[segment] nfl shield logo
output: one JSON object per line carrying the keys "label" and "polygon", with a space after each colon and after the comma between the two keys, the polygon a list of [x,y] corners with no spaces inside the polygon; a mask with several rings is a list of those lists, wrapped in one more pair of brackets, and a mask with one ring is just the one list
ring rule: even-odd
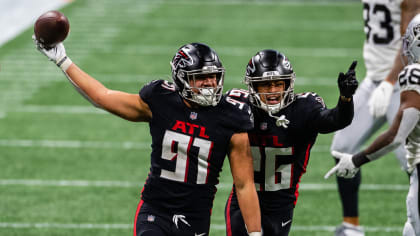
{"label": "nfl shield logo", "polygon": [[198,115],[196,112],[191,112],[190,115],[190,119],[192,120],[196,120]]}
{"label": "nfl shield logo", "polygon": [[267,124],[266,122],[262,122],[264,123],[260,123],[260,129],[263,130],[267,130],[268,125]]}
{"label": "nfl shield logo", "polygon": [[153,215],[148,215],[147,217],[147,221],[150,222],[154,222],[155,220],[155,216]]}

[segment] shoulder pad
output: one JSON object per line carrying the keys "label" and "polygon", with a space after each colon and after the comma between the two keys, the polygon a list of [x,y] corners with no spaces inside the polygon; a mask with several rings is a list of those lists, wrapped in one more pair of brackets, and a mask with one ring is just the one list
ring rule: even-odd
{"label": "shoulder pad", "polygon": [[299,99],[306,99],[310,101],[313,101],[322,105],[323,108],[327,107],[325,105],[325,104],[324,100],[319,95],[314,92],[304,92],[306,93],[302,93],[296,94],[296,98]]}
{"label": "shoulder pad", "polygon": [[296,96],[298,99],[303,98],[307,98],[308,96],[317,97],[318,95],[314,92],[306,92],[304,93],[300,93],[296,94]]}
{"label": "shoulder pad", "polygon": [[238,130],[247,131],[253,127],[253,114],[252,114],[248,98],[249,94],[247,90],[239,89],[232,89],[225,93],[223,97],[223,104],[222,104],[224,111],[224,115],[227,120],[229,120],[230,125],[234,127]]}
{"label": "shoulder pad", "polygon": [[139,93],[142,99],[147,103],[149,103],[151,98],[154,97],[158,97],[163,93],[174,92],[176,91],[175,86],[174,84],[165,80],[153,80],[143,86]]}
{"label": "shoulder pad", "polygon": [[416,63],[409,65],[404,68],[399,75],[398,79],[399,81],[401,93],[403,91],[412,90],[417,91],[420,95],[420,64]]}
{"label": "shoulder pad", "polygon": [[239,106],[240,109],[243,109],[244,105],[249,105],[248,96],[249,98],[249,93],[247,90],[239,89],[232,89],[228,91],[227,91],[225,95],[225,100],[229,103],[235,106]]}
{"label": "shoulder pad", "polygon": [[241,98],[247,99],[249,95],[249,91],[248,90],[240,89],[234,89],[236,88],[232,89],[226,92],[225,94],[230,97]]}

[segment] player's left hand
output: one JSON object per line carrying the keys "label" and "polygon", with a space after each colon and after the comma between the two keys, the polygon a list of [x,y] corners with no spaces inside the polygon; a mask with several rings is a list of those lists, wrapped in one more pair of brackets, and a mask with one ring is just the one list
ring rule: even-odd
{"label": "player's left hand", "polygon": [[372,93],[370,99],[368,103],[369,107],[369,111],[372,116],[376,118],[380,117],[385,115],[391,100],[391,98],[393,91],[393,86],[390,82],[383,80],[379,85]]}
{"label": "player's left hand", "polygon": [[357,61],[353,61],[351,65],[346,73],[340,72],[338,78],[338,85],[340,93],[340,95],[345,97],[347,98],[351,98],[355,92],[358,86],[358,82],[356,78],[355,67],[356,69]]}
{"label": "player's left hand", "polygon": [[332,174],[337,173],[335,174],[339,177],[349,178],[353,178],[357,173],[359,169],[354,164],[352,160],[353,155],[345,153],[341,153],[336,151],[332,151],[332,155],[340,161],[329,171],[327,173],[324,177],[325,179],[329,178]]}

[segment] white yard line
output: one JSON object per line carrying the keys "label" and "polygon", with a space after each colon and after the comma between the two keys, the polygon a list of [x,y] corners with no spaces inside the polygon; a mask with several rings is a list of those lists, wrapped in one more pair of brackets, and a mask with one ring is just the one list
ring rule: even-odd
{"label": "white yard line", "polygon": [[[25,148],[23,147],[34,148],[87,148],[114,149],[138,149],[142,150],[151,148],[151,142],[138,142],[124,141],[120,142],[108,141],[93,141],[71,140],[42,140],[20,139],[0,139],[0,147],[18,147]],[[329,152],[329,145],[316,145],[312,148],[311,152],[315,153],[320,152]]]}
{"label": "white yard line", "polygon": [[[138,74],[105,74],[91,73],[92,76],[102,82],[123,83],[139,83],[138,89],[142,88],[140,83],[145,83],[149,82],[153,80],[158,80],[162,79],[172,81],[169,74],[152,75]],[[6,76],[0,80],[3,82],[14,82],[12,81],[27,82],[37,83],[46,82],[44,83],[53,82],[67,82],[66,78],[60,73],[53,72],[49,73],[41,72],[41,70],[39,74],[38,72],[39,77],[35,78],[31,77],[29,72],[22,72],[17,74],[13,72],[2,72],[2,76]],[[308,85],[315,86],[319,85],[337,87],[336,78],[332,76],[331,78],[311,77],[313,78],[305,77],[300,77],[298,76],[295,80],[295,85]],[[230,75],[225,82],[225,85],[235,85],[242,87],[246,86],[242,84],[243,76]]]}
{"label": "white yard line", "polygon": [[[0,228],[7,228],[22,229],[29,228],[46,229],[50,228],[61,229],[117,229],[132,229],[134,225],[130,224],[110,224],[88,223],[81,223],[77,224],[73,223],[54,223],[50,222],[40,223],[9,222],[0,222]],[[291,231],[310,231],[308,232],[320,231],[333,232],[336,227],[334,226],[323,226],[319,225],[313,226],[293,225]],[[371,226],[364,226],[364,230],[367,232],[378,232],[389,233],[402,232],[403,227]],[[220,224],[211,224],[211,229],[216,231],[220,231],[225,230],[226,225]]]}
{"label": "white yard line", "polygon": [[313,1],[301,0],[288,0],[284,1],[272,0],[256,0],[252,1],[248,0],[245,1],[241,0],[223,0],[201,1],[185,1],[179,0],[181,1],[169,1],[164,4],[172,4],[177,5],[181,4],[190,5],[245,5],[257,6],[255,5],[279,6],[326,6],[343,7],[347,7],[350,5],[356,5],[361,3],[357,1],[339,0],[317,0]]}
{"label": "white yard line", "polygon": [[[9,185],[14,186],[18,185],[31,186],[61,187],[100,187],[123,188],[133,188],[131,187],[142,188],[142,182],[118,181],[111,181],[105,180],[101,181],[79,180],[50,180],[28,179],[0,179],[0,186],[7,186]],[[362,184],[360,189],[367,191],[408,191],[408,185],[392,184]],[[301,183],[299,189],[299,190],[304,191],[325,191],[332,190],[336,191],[338,185],[334,184],[308,183]],[[221,183],[217,185],[218,189],[228,190],[232,188],[232,183]]]}
{"label": "white yard line", "polygon": [[25,106],[21,106],[13,108],[7,111],[26,113],[49,113],[70,114],[108,114],[108,112],[98,108],[93,107],[95,106],[73,106],[75,105],[69,106],[52,106],[32,105],[23,105]]}
{"label": "white yard line", "polygon": [[[110,40],[104,40],[104,42],[95,44],[69,43],[68,50],[69,55],[72,55],[76,58],[80,59],[81,56],[91,55],[93,50],[97,50],[97,52],[102,54],[125,55],[147,55],[145,56],[152,55],[154,56],[159,55],[172,55],[176,48],[176,46],[166,45],[127,45],[116,50],[107,42]],[[286,45],[279,45],[278,48],[285,49],[281,51],[291,58],[296,57],[334,58],[362,57],[362,48],[299,48],[289,47]],[[248,56],[254,52],[255,52],[261,49],[257,47],[234,47],[221,45],[214,48],[219,52],[221,57],[228,56]],[[27,58],[39,59],[38,55],[33,55],[34,49],[32,48],[27,48],[29,49],[23,50]],[[19,65],[24,65],[17,61],[15,63]]]}
{"label": "white yard line", "polygon": [[0,139],[0,147],[30,147],[53,148],[89,148],[112,149],[139,149],[143,150],[146,149],[150,149],[151,143],[147,142],[118,142],[96,141],[90,141],[68,140],[10,140]]}

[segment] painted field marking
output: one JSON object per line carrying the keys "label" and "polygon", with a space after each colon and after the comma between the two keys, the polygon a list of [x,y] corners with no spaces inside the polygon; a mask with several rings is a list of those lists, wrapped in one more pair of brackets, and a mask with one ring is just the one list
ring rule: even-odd
{"label": "painted field marking", "polygon": [[[138,188],[142,187],[141,181],[137,182],[125,181],[111,181],[105,180],[101,181],[81,180],[50,180],[28,179],[0,179],[0,186],[17,186],[21,185],[28,186],[61,187],[100,187],[123,188],[130,188],[134,187]],[[362,184],[361,187],[362,190],[371,191],[408,191],[409,185],[393,184]],[[334,184],[308,183],[301,183],[299,189],[303,191],[315,191],[336,190],[338,185]],[[219,183],[217,186],[218,189],[228,190],[232,188],[232,183]]]}
{"label": "painted field marking", "polygon": [[[130,224],[111,224],[89,223],[78,223],[80,224],[72,223],[54,223],[50,222],[40,223],[34,223],[12,222],[0,222],[0,228],[13,228],[18,229],[33,228],[42,229],[46,228],[67,229],[107,229],[132,229],[134,225]],[[292,225],[292,231],[309,231],[311,232],[316,231],[320,231],[333,232],[337,226],[319,226],[321,225],[314,226]],[[364,230],[367,232],[402,232],[403,227],[369,226],[363,226]],[[226,225],[220,224],[211,224],[211,229],[217,231],[225,230]]]}
{"label": "painted field marking", "polygon": [[[108,141],[93,141],[71,140],[43,140],[21,139],[0,139],[0,147],[18,147],[53,148],[90,148],[113,149],[137,149],[142,150],[151,148],[151,142],[140,142],[124,141],[120,142]],[[329,152],[329,145],[316,145],[312,148],[311,152]]]}

